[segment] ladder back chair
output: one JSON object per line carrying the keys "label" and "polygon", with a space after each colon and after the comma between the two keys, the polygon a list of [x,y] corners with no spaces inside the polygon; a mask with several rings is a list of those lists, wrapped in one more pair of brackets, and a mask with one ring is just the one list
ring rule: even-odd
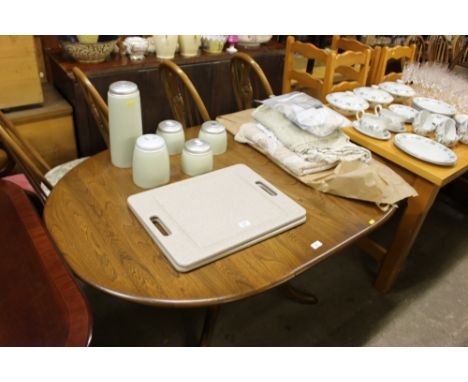
{"label": "ladder back chair", "polygon": [[19,131],[13,123],[0,110],[0,138],[10,155],[21,169],[34,190],[43,206],[54,185],[69,171],[87,158],[81,158],[70,161],[53,168],[45,161],[37,150],[25,139],[21,135]]}
{"label": "ladder back chair", "polygon": [[189,77],[179,66],[172,61],[165,60],[160,63],[159,69],[160,77],[164,91],[174,117],[177,120],[185,127],[189,127],[194,126],[211,119],[204,103]]}
{"label": "ladder back chair", "polygon": [[453,37],[452,44],[452,56],[450,65],[448,69],[453,69],[455,66],[460,65],[468,67],[468,39],[462,35],[458,35]]}
{"label": "ladder back chair", "polygon": [[53,187],[45,177],[45,175],[51,168],[32,145],[26,140],[22,138],[18,130],[10,120],[0,111],[0,138],[10,155],[21,169],[36,193],[41,203],[44,204],[47,198],[48,193]]}
{"label": "ladder back chair", "polygon": [[[342,53],[348,51],[364,52],[368,50],[370,51],[369,69],[366,81],[366,85],[371,85],[378,65],[381,48],[379,45],[373,48],[353,38],[347,37],[342,37],[338,35],[333,35],[332,40],[331,49],[338,53]],[[342,74],[348,78],[357,80],[358,76],[355,70],[350,70],[345,66],[343,67],[338,67],[335,71]]]}
{"label": "ladder back chair", "polygon": [[109,128],[108,107],[106,103],[83,71],[75,66],[72,70],[75,77],[79,85],[87,104],[98,127],[100,133],[107,147],[109,148]]}
{"label": "ladder back chair", "polygon": [[416,48],[414,61],[417,62],[421,63],[426,61],[427,59],[427,52],[426,45],[427,45],[424,39],[421,35],[409,35],[405,40],[405,41],[404,45],[407,46],[416,45]]}
{"label": "ladder back chair", "polygon": [[448,64],[451,57],[450,44],[448,40],[445,36],[441,35],[437,35],[431,37],[429,41],[428,52],[428,61],[436,62],[444,64]]}
{"label": "ladder back chair", "polygon": [[[351,90],[357,87],[365,86],[369,68],[370,52],[359,52],[349,51],[339,54],[332,50],[327,50],[321,49],[310,43],[304,43],[297,41],[290,35],[287,40],[285,56],[285,63],[284,67],[282,93],[289,93],[292,89],[291,81],[297,81],[298,89],[310,89],[316,91],[319,99],[324,103],[327,93]],[[298,54],[309,60],[321,61],[325,63],[325,73],[323,79],[314,77],[311,73],[298,70],[294,66],[294,56]],[[341,66],[346,66],[357,73],[357,79],[353,79],[349,81],[344,81],[334,84],[333,81],[336,68]],[[354,68],[359,64],[359,69]]]}
{"label": "ladder back chair", "polygon": [[376,84],[387,81],[394,81],[401,78],[401,72],[394,72],[386,73],[388,64],[392,60],[398,60],[402,61],[401,70],[405,64],[413,62],[414,60],[416,49],[416,45],[414,44],[410,46],[383,47],[380,54],[379,65],[374,78],[373,82]]}
{"label": "ladder back chair", "polygon": [[258,63],[249,55],[242,52],[238,52],[231,58],[230,65],[231,79],[236,102],[239,110],[243,110],[254,107],[253,103],[255,99],[263,99],[272,96],[273,92],[270,83]]}

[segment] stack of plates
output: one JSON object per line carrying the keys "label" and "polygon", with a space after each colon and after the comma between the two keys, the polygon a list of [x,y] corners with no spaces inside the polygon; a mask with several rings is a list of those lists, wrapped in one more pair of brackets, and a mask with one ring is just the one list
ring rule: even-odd
{"label": "stack of plates", "polygon": [[236,165],[130,196],[128,202],[130,208],[175,269],[182,272],[189,271],[235,252],[301,224],[306,221],[306,212],[303,208],[245,165]]}

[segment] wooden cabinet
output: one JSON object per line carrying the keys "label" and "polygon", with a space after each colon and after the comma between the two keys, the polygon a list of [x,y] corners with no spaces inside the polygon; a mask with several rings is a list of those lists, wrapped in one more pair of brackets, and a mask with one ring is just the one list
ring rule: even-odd
{"label": "wooden cabinet", "polygon": [[[73,106],[78,149],[80,156],[92,155],[101,150],[105,147],[78,86],[71,73],[73,66],[78,66],[85,72],[100,94],[107,100],[107,91],[110,84],[116,81],[125,80],[135,82],[139,87],[142,105],[143,127],[145,133],[154,133],[158,123],[164,119],[173,118],[170,109],[165,97],[159,78],[158,66],[160,61],[155,57],[148,57],[140,62],[132,62],[126,56],[115,55],[103,64],[80,64],[64,56],[61,51],[49,52],[50,65],[53,83],[62,93]],[[230,113],[236,111],[236,104],[232,88],[229,64],[231,55],[224,52],[218,55],[203,54],[193,58],[184,58],[177,55],[174,60],[189,76],[198,90],[212,118],[222,114]],[[270,82],[275,93],[280,95],[284,55],[284,46],[275,41],[271,42],[258,48],[246,50],[261,66]]]}
{"label": "wooden cabinet", "polygon": [[0,35],[0,109],[15,107],[34,104],[39,104],[43,102],[43,96],[33,36],[26,36]]}
{"label": "wooden cabinet", "polygon": [[47,162],[52,167],[71,160],[77,157],[77,153],[73,122],[73,110],[71,106],[54,88],[51,84],[43,84],[44,103],[40,106],[5,113],[17,127],[24,138],[30,142],[39,152]]}

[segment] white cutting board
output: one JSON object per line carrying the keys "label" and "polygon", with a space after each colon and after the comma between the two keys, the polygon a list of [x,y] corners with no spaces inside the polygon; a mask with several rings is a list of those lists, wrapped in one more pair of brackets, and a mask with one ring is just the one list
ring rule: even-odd
{"label": "white cutting board", "polygon": [[[128,205],[149,234],[177,270],[185,272],[201,266],[300,224],[305,221],[307,211],[245,165],[239,164],[133,195],[128,198]],[[156,219],[167,232],[166,236],[153,224]]]}

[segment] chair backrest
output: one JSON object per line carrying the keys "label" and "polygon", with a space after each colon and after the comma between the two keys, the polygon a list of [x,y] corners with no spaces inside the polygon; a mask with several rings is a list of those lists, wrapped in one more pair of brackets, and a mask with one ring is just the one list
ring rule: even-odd
{"label": "chair backrest", "polygon": [[19,187],[8,181],[0,180],[0,216],[4,219],[0,225],[0,288],[1,292],[0,305],[0,346],[88,346],[90,341],[92,330],[92,319],[88,303],[57,251],[33,206]]}
{"label": "chair backrest", "polygon": [[[339,54],[332,50],[327,50],[321,49],[310,43],[303,43],[299,41],[295,41],[294,37],[289,36],[287,40],[285,56],[285,63],[284,67],[282,93],[287,93],[292,90],[291,81],[297,81],[300,88],[317,90],[321,101],[325,101],[325,96],[329,93],[333,92],[350,90],[360,86],[365,86],[369,69],[370,51],[362,52],[349,51]],[[300,55],[309,60],[317,60],[325,63],[325,73],[323,79],[315,77],[310,73],[295,69],[294,64],[294,55]],[[334,76],[337,67],[349,67],[348,72],[353,71],[355,79],[334,84]],[[356,70],[356,65],[360,66]]]}
{"label": "chair backrest", "polygon": [[405,41],[404,45],[407,46],[416,45],[416,48],[414,61],[417,62],[421,63],[426,61],[427,59],[427,54],[426,43],[424,39],[421,35],[409,35],[405,40]]}
{"label": "chair backrest", "polygon": [[236,101],[239,111],[253,107],[253,103],[254,99],[262,99],[273,95],[273,91],[269,82],[263,71],[256,61],[249,55],[242,52],[237,52],[231,59],[230,64],[231,78]]}
{"label": "chair backrest", "polygon": [[109,147],[109,128],[108,107],[106,103],[83,71],[75,66],[72,70],[94,119],[98,127],[100,133],[105,142],[106,146]]}
{"label": "chair backrest", "polygon": [[457,65],[462,65],[466,67],[468,66],[468,40],[466,36],[461,35],[453,36],[452,43],[452,56],[450,66],[449,68],[452,69]]}
{"label": "chair backrest", "polygon": [[401,72],[393,72],[386,74],[388,64],[390,60],[399,60],[402,62],[401,69],[403,69],[404,64],[410,63],[414,61],[414,58],[416,49],[416,45],[414,44],[410,46],[383,47],[380,54],[379,64],[373,82],[377,84],[382,82],[389,81],[394,81],[401,78]]}
{"label": "chair backrest", "polygon": [[21,168],[36,192],[41,202],[44,204],[47,198],[48,192],[43,188],[46,187],[50,193],[53,187],[45,177],[45,175],[51,168],[32,145],[22,137],[18,130],[10,120],[0,110],[0,138],[11,156]]}
{"label": "chair backrest", "polygon": [[431,61],[441,63],[448,63],[451,57],[450,48],[450,44],[448,40],[445,36],[441,35],[437,35],[431,37],[429,41],[428,52],[428,60]]}
{"label": "chair backrest", "polygon": [[183,70],[176,64],[169,60],[163,60],[159,66],[160,77],[165,94],[175,119],[179,121],[185,127],[195,126],[201,122],[207,121],[211,119],[205,106],[198,92],[189,78]]}
{"label": "chair backrest", "polygon": [[[342,37],[338,35],[333,35],[332,40],[331,49],[338,53],[342,53],[347,51],[351,51],[362,52],[370,51],[369,69],[367,75],[366,84],[371,85],[379,62],[379,57],[381,49],[379,46],[373,48],[353,38],[347,37]],[[345,77],[357,80],[358,78],[358,74],[355,70],[351,70],[347,66],[336,68],[336,72],[343,74]]]}

